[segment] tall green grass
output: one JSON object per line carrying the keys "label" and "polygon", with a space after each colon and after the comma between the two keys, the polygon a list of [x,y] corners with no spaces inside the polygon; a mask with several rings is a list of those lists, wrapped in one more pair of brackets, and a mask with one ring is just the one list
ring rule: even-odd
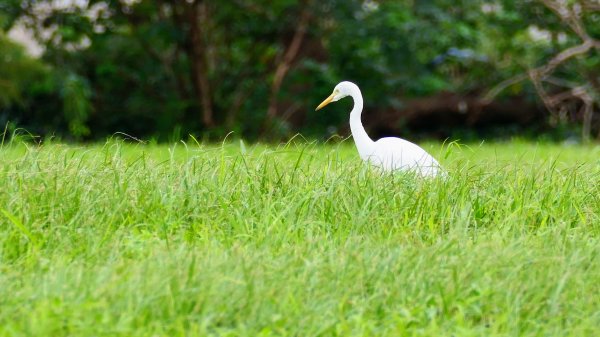
{"label": "tall green grass", "polygon": [[211,145],[188,143],[159,146],[110,141],[105,144],[86,146],[52,144],[41,146],[15,142],[2,145],[0,171],[0,336],[597,336],[600,330],[600,147],[518,143],[464,146],[428,144],[427,149],[442,162],[449,174],[447,179],[418,179],[410,174],[381,174],[361,164],[351,142],[329,145],[299,142],[278,146],[237,144]]}

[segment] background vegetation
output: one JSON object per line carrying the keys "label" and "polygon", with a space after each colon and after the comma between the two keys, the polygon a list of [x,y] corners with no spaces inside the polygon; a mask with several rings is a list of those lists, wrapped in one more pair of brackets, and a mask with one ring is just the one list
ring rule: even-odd
{"label": "background vegetation", "polygon": [[[583,137],[599,135],[600,17],[598,2],[546,0],[514,1],[414,1],[336,0],[132,1],[76,1],[72,2],[3,0],[0,4],[0,123],[26,128],[35,134],[69,135],[77,139],[99,138],[120,131],[139,137],[176,138],[190,133],[202,137],[220,137],[232,130],[246,138],[286,138],[297,132],[318,137],[347,132],[347,105],[316,113],[314,107],[341,79],[358,82],[367,101],[365,122],[373,135],[399,132],[421,133],[440,138],[472,134],[494,136],[494,129],[532,134],[567,128],[581,129]],[[45,50],[40,58],[33,59],[5,35],[14,25],[28,27]]]}

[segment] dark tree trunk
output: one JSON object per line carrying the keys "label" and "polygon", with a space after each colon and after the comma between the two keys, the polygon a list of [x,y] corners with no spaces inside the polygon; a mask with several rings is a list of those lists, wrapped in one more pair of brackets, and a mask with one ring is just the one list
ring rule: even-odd
{"label": "dark tree trunk", "polygon": [[308,5],[304,4],[294,34],[289,44],[286,48],[285,52],[281,60],[277,65],[271,86],[270,92],[269,105],[267,111],[267,123],[270,124],[277,115],[277,104],[278,102],[277,97],[280,91],[283,81],[299,51],[305,37],[308,23],[310,16]]}
{"label": "dark tree trunk", "polygon": [[191,64],[191,78],[194,88],[197,101],[202,110],[201,118],[205,127],[211,127],[215,126],[213,109],[211,88],[208,76],[208,71],[206,49],[206,44],[203,35],[202,25],[206,23],[207,13],[207,6],[205,2],[201,0],[197,0],[187,5],[185,11],[187,24],[189,28],[188,45],[187,51]]}

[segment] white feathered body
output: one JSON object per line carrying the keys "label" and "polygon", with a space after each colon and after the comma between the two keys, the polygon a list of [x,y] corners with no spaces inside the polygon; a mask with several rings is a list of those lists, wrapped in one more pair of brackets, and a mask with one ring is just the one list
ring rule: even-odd
{"label": "white feathered body", "polygon": [[387,137],[380,139],[373,143],[373,147],[369,146],[363,149],[359,149],[359,154],[362,159],[377,167],[385,171],[405,170],[418,172],[421,176],[435,176],[440,173],[440,166],[438,162],[422,148],[415,144],[404,139],[393,137]]}

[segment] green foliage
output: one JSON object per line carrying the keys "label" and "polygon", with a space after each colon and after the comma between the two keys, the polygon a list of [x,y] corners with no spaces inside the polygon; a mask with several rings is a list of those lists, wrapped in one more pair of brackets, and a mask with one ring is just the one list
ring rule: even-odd
{"label": "green foliage", "polygon": [[253,146],[233,143],[213,147],[192,142],[160,146],[109,141],[105,144],[86,146],[4,144],[0,150],[0,182],[4,190],[0,195],[0,335],[81,336],[467,336],[596,336],[600,331],[599,303],[600,279],[599,241],[600,201],[597,191],[600,180],[600,148],[517,143],[441,147],[432,143],[424,146],[439,158],[449,173],[448,179],[420,180],[408,175],[384,176],[363,167],[352,143],[321,145],[299,142],[279,147]]}
{"label": "green foliage", "polygon": [[[332,127],[345,126],[347,117],[341,110],[325,115],[311,111],[339,80],[354,80],[362,88],[367,108],[372,111],[400,110],[411,98],[434,96],[444,92],[482,96],[498,83],[545,63],[563,49],[581,43],[580,38],[551,10],[540,1],[375,1],[349,0],[301,1],[297,0],[212,2],[206,1],[169,2],[159,1],[91,1],[66,8],[55,5],[41,15],[35,9],[52,1],[11,1],[2,2],[1,26],[8,28],[18,20],[34,31],[46,50],[42,61],[60,74],[73,74],[74,82],[67,76],[53,76],[59,89],[51,92],[53,113],[38,114],[28,122],[32,125],[64,128],[75,137],[98,137],[118,131],[163,139],[174,132],[222,136],[233,130],[247,137],[256,138],[270,131],[276,135],[289,136],[297,131],[321,137]],[[560,67],[558,76],[566,83],[583,83],[597,94],[599,56],[597,51],[570,61]],[[582,22],[591,37],[600,37],[600,13],[586,9],[582,15]],[[2,103],[20,101],[19,79],[3,81]],[[523,81],[506,89],[501,95],[523,95],[532,100],[537,96],[531,85]],[[303,16],[309,18],[299,50],[286,65],[286,57],[300,28]],[[207,104],[211,108],[215,125],[210,127],[202,123]],[[278,69],[286,69],[281,88],[273,87]],[[269,117],[266,110],[274,100],[276,115]],[[49,109],[31,99],[36,111]],[[206,89],[210,100],[205,106],[203,93]],[[582,1],[573,1],[569,8],[580,5]],[[277,130],[265,130],[265,125],[272,125]]]}
{"label": "green foliage", "polygon": [[61,113],[60,98],[58,92],[58,86],[53,69],[40,60],[32,58],[26,54],[23,47],[13,42],[0,31],[0,123],[3,129],[8,124],[26,128],[30,131],[38,134],[53,133],[61,130],[60,121],[57,122],[56,113]]}
{"label": "green foliage", "polygon": [[48,71],[40,61],[31,58],[26,55],[23,47],[13,42],[0,32],[0,49],[3,53],[0,57],[0,109],[6,109],[13,106],[25,104],[24,97],[31,86],[39,86]]}
{"label": "green foliage", "polygon": [[68,123],[69,130],[72,135],[76,137],[86,136],[90,134],[90,130],[85,124],[91,111],[90,96],[90,91],[84,79],[74,74],[70,74],[65,77],[62,87],[62,98],[64,103],[63,110]]}

